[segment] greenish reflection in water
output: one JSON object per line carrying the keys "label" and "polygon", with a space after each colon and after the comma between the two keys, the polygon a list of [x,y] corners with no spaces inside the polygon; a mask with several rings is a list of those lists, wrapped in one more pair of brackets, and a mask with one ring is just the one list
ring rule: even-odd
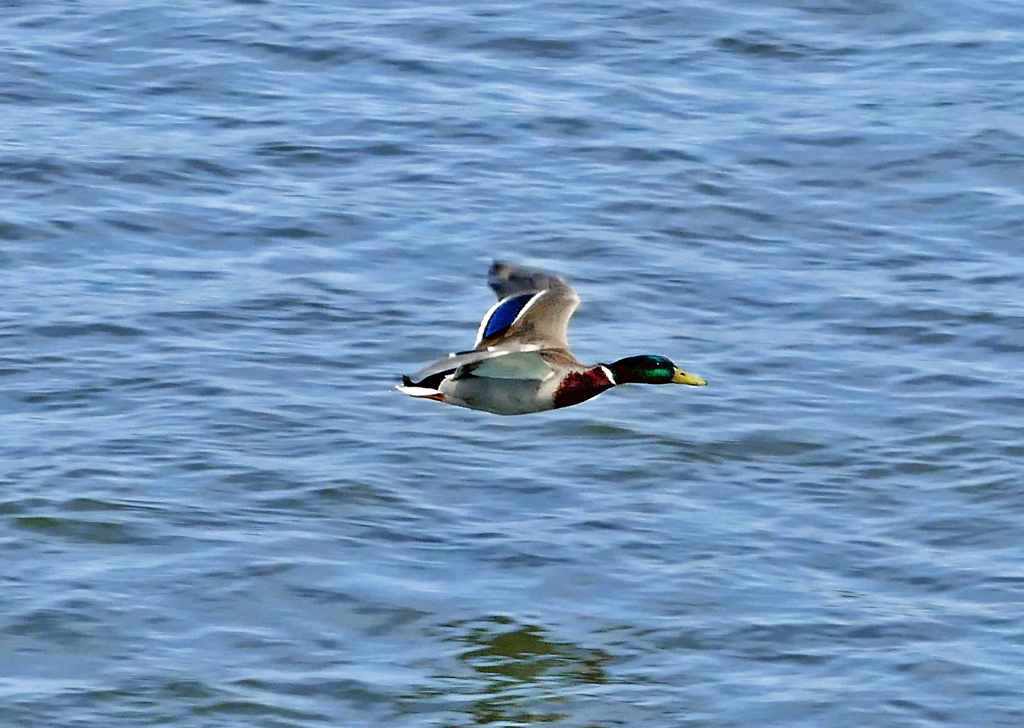
{"label": "greenish reflection in water", "polygon": [[461,620],[443,625],[443,641],[465,644],[466,649],[459,654],[455,674],[441,674],[436,676],[440,688],[425,689],[420,697],[443,698],[448,705],[462,703],[457,709],[471,716],[474,725],[526,725],[561,721],[573,714],[568,708],[573,696],[582,693],[586,686],[608,683],[605,667],[614,659],[603,650],[587,649],[571,642],[552,640],[543,628],[533,625],[525,625],[503,616],[493,616],[479,620]]}

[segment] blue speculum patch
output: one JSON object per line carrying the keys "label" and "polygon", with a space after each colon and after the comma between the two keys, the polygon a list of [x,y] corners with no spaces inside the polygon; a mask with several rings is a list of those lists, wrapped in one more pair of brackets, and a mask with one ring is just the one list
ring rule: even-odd
{"label": "blue speculum patch", "polygon": [[482,338],[487,339],[502,333],[508,329],[522,310],[537,293],[528,293],[512,297],[503,302],[492,314],[485,327]]}

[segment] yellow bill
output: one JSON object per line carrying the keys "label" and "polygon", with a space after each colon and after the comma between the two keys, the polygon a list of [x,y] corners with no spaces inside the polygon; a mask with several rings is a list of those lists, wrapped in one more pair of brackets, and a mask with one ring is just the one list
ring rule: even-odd
{"label": "yellow bill", "polygon": [[696,386],[703,386],[707,385],[707,381],[698,376],[686,372],[676,367],[672,381],[674,383]]}

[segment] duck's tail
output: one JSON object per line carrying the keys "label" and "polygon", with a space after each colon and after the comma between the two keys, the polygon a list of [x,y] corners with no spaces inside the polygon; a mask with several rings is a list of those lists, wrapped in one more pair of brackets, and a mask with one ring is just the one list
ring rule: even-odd
{"label": "duck's tail", "polygon": [[415,385],[408,376],[403,375],[403,381],[402,385],[396,387],[397,390],[413,397],[420,398],[430,399],[444,403],[444,395],[436,389]]}

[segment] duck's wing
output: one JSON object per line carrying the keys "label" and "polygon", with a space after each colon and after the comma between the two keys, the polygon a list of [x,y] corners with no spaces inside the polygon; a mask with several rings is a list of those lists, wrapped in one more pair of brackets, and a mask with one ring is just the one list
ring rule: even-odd
{"label": "duck's wing", "polygon": [[[473,371],[482,366],[486,370],[498,372],[505,371],[511,372],[524,366],[525,362],[534,362],[526,366],[539,372],[535,362],[543,362],[537,353],[541,347],[536,345],[526,345],[519,347],[500,350],[492,349],[481,349],[451,354],[447,357],[438,360],[411,375],[403,377],[403,382],[406,386],[413,385],[421,385],[429,380],[454,374],[460,369],[464,372]],[[499,364],[508,358],[507,367]],[[496,378],[516,378],[509,375]],[[530,378],[543,378],[535,376]]]}
{"label": "duck's wing", "polygon": [[563,279],[540,270],[521,268],[507,263],[495,262],[489,272],[489,284],[500,300],[485,315],[479,328],[475,345],[477,349],[502,349],[506,347],[517,349],[526,345],[548,348],[568,349],[567,324],[580,303],[577,294]]}

